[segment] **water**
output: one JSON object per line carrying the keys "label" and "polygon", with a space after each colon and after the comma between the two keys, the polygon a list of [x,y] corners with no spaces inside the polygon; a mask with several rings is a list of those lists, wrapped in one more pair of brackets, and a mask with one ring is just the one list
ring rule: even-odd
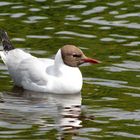
{"label": "water", "polygon": [[22,1],[11,1],[5,0],[7,1],[0,1],[0,27],[7,31],[15,47],[23,49],[38,57],[53,57],[57,50],[62,46],[66,44],[73,44],[81,48],[88,56],[99,59],[102,63],[98,65],[88,65],[80,67],[84,78],[84,85],[81,93],[74,95],[60,95],[35,93],[15,88],[9,76],[6,68],[1,61],[0,64],[0,139],[4,140],[13,139],[45,139],[84,140],[101,139],[105,140],[114,139],[139,139],[140,137],[140,79],[140,52],[139,48],[140,42],[139,36],[140,22],[140,11],[139,13],[140,4],[139,0],[129,0],[111,1],[107,0],[103,1],[91,0],[56,0],[52,1],[46,0]]}

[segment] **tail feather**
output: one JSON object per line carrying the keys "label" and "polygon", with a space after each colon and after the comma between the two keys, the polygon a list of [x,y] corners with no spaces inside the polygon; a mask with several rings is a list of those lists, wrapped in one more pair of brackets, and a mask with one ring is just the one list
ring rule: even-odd
{"label": "tail feather", "polygon": [[0,51],[0,56],[2,60],[4,63],[5,65],[6,63],[6,56],[4,51]]}
{"label": "tail feather", "polygon": [[0,36],[3,47],[4,51],[9,51],[13,49],[15,48],[11,45],[13,44],[11,43],[7,34],[8,33],[3,30],[0,30]]}

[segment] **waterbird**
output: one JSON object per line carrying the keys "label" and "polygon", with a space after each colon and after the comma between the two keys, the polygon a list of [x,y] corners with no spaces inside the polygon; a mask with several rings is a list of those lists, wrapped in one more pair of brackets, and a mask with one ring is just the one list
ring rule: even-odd
{"label": "waterbird", "polygon": [[97,60],[87,57],[82,51],[82,50],[77,47],[73,45],[66,45],[59,49],[56,54],[54,59],[46,58],[38,58],[26,52],[21,49],[17,48],[14,47],[11,42],[6,31],[2,30],[0,30],[0,36],[3,48],[3,49],[0,53],[1,58],[6,66],[7,66],[8,70],[9,73],[16,86],[21,87],[26,90],[29,90],[37,92],[42,92],[67,94],[71,94],[78,93],[81,91],[83,83],[82,75],[79,69],[79,66],[84,63],[91,63],[96,64],[101,62]]}

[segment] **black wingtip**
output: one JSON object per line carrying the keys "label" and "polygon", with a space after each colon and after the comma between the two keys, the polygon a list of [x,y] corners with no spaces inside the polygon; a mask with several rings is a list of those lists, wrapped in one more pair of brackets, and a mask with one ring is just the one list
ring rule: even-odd
{"label": "black wingtip", "polygon": [[4,51],[9,51],[13,49],[15,48],[13,47],[12,44],[9,39],[7,32],[6,32],[2,29],[0,29],[0,36],[3,47]]}

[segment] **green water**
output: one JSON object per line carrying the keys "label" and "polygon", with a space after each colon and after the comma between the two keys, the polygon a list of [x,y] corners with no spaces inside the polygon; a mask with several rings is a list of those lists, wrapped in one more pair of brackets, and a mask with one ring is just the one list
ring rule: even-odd
{"label": "green water", "polygon": [[54,95],[28,92],[13,88],[13,84],[5,66],[0,62],[0,140],[31,139],[40,139],[54,140],[58,139],[71,140],[98,140],[102,139],[105,140],[140,139],[140,61],[139,63],[140,57],[140,1],[138,0],[111,0],[38,0],[34,0],[30,1],[26,0],[7,0],[3,1],[0,1],[0,28],[5,29],[8,33],[15,47],[22,48],[36,56],[41,57],[52,57],[60,47],[66,44],[73,44],[81,48],[85,54],[91,57],[96,58],[103,62],[98,65],[89,65],[80,67],[84,78],[84,85],[81,94],[63,96],[65,95]]}

